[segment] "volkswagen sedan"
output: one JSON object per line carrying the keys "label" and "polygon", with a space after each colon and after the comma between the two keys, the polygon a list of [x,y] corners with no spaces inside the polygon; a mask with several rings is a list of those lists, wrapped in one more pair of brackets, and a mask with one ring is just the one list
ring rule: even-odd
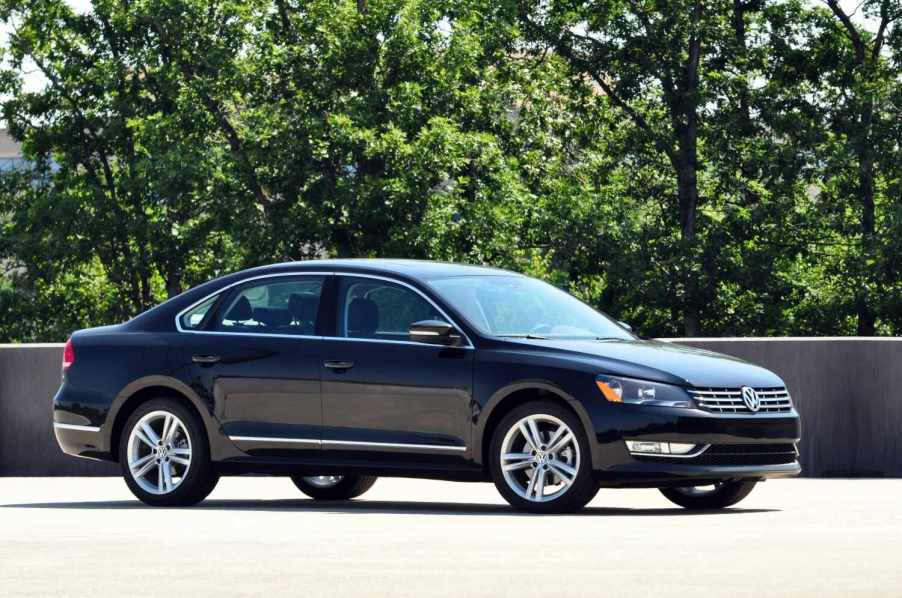
{"label": "volkswagen sedan", "polygon": [[278,264],[244,271],[200,285],[122,324],[74,332],[64,347],[62,384],[53,401],[53,427],[62,450],[72,455],[118,462],[130,490],[149,505],[190,505],[205,499],[222,475],[265,474],[290,476],[302,493],[319,500],[347,500],[363,494],[381,475],[468,481],[492,481],[511,506],[534,512],[563,512],[581,509],[603,487],[654,487],[679,506],[698,509],[725,508],[743,499],[763,479],[798,475],[799,417],[783,381],[772,372],[728,356],[637,337],[621,324],[547,283],[511,272],[473,266],[400,260],[325,260]]}

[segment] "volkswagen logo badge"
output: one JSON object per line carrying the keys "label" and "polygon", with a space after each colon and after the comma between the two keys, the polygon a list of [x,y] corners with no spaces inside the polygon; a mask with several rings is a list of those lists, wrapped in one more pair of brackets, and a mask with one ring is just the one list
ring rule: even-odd
{"label": "volkswagen logo badge", "polygon": [[748,386],[744,386],[740,389],[742,398],[742,399],[747,408],[752,412],[757,412],[760,408],[760,400],[756,391],[752,388]]}

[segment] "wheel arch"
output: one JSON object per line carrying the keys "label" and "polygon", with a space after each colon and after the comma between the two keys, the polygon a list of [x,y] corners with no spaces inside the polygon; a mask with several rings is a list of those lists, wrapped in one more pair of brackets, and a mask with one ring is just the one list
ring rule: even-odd
{"label": "wheel arch", "polygon": [[571,410],[579,419],[590,442],[590,450],[593,467],[598,463],[594,448],[591,419],[580,401],[553,383],[542,380],[528,380],[510,384],[495,392],[482,410],[474,436],[473,459],[484,468],[489,463],[488,452],[495,429],[506,414],[519,405],[531,400],[551,400]]}
{"label": "wheel arch", "polygon": [[[119,439],[122,429],[129,417],[141,404],[156,398],[172,398],[178,400],[200,419],[207,444],[211,446],[211,425],[218,427],[216,421],[203,402],[191,388],[178,380],[163,376],[148,376],[134,381],[121,390],[113,402],[108,421],[112,422],[107,439],[109,450],[112,460],[118,461]],[[210,446],[211,454],[214,449]]]}

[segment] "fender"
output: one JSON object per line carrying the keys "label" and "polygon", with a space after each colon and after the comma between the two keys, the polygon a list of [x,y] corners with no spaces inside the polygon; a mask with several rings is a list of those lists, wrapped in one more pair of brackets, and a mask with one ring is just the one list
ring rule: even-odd
{"label": "fender", "polygon": [[112,453],[114,448],[112,444],[113,425],[126,402],[137,393],[147,388],[156,387],[167,388],[187,398],[199,413],[210,443],[211,459],[217,460],[244,455],[224,433],[220,423],[211,411],[210,406],[189,386],[178,379],[162,375],[149,375],[133,381],[119,391],[112,403],[106,421],[111,424],[103,428],[103,440],[106,450]]}
{"label": "fender", "polygon": [[566,401],[580,419],[589,442],[593,467],[597,467],[600,461],[597,454],[596,443],[592,442],[594,435],[592,422],[582,402],[551,381],[542,379],[526,379],[509,384],[494,392],[482,409],[479,418],[474,427],[472,456],[475,462],[482,465],[484,444],[492,439],[485,439],[485,427],[495,409],[511,394],[524,390],[541,390],[549,392]]}

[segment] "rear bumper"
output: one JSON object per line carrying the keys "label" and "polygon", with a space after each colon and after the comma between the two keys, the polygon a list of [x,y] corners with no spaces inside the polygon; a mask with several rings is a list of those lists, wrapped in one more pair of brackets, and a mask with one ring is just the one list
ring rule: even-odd
{"label": "rear bumper", "polygon": [[72,456],[95,459],[109,459],[109,454],[103,445],[104,439],[101,428],[97,427],[57,422],[53,422],[54,432],[58,445],[63,452]]}
{"label": "rear bumper", "polygon": [[[797,476],[802,471],[794,448],[801,435],[801,423],[797,412],[744,414],[717,414],[695,409],[645,407],[633,405],[616,405],[592,415],[595,429],[594,465],[595,476],[603,486],[641,487],[695,485],[716,481],[762,479]],[[696,444],[700,450],[709,447],[697,457],[637,456],[630,453],[624,440],[690,443]]]}

